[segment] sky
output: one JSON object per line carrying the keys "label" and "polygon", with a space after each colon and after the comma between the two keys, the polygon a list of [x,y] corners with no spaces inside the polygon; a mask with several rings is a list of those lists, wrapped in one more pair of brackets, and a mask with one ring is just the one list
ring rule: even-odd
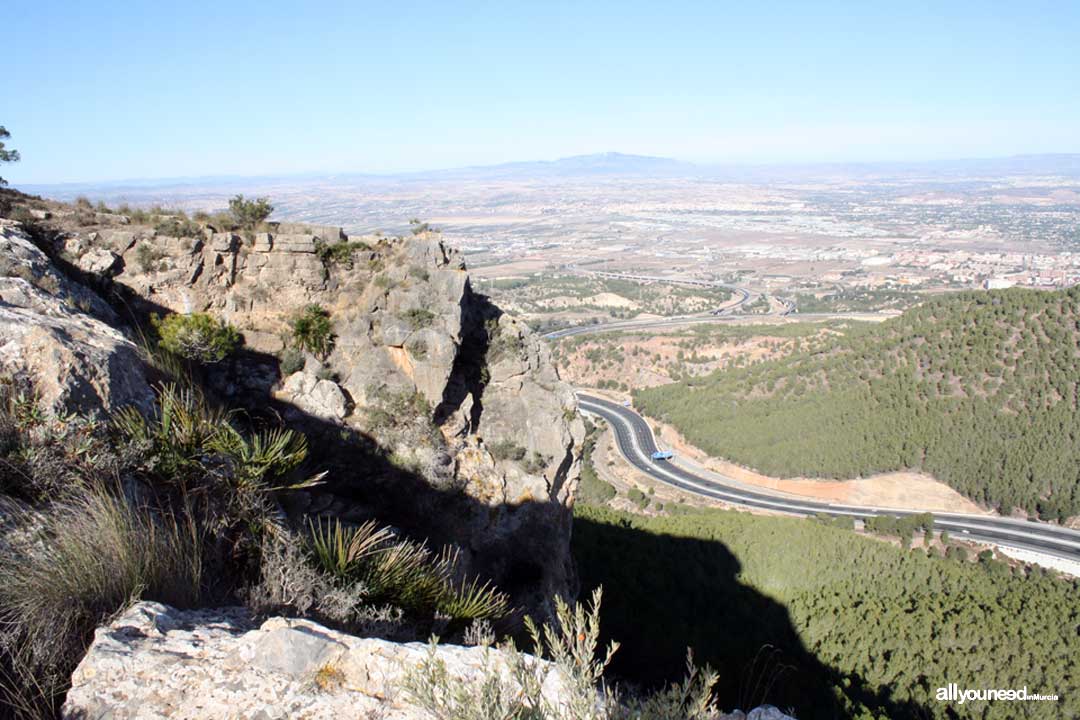
{"label": "sky", "polygon": [[1010,1],[712,2],[513,2],[277,2],[65,2],[5,0],[0,15],[4,38],[0,116],[23,160],[0,171],[13,185],[197,176],[400,171],[469,166],[612,151],[663,156],[703,163],[783,163],[953,159],[1051,152],[1080,152],[1080,2]]}

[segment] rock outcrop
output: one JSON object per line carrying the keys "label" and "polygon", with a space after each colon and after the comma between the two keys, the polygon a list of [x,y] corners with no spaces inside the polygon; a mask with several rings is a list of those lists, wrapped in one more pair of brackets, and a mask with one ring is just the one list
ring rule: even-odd
{"label": "rock outcrop", "polygon": [[[373,516],[438,545],[451,544],[461,549],[461,572],[490,579],[510,594],[515,606],[542,618],[550,615],[552,597],[574,595],[576,582],[569,550],[572,505],[584,432],[572,390],[560,380],[545,347],[522,323],[504,314],[472,290],[462,257],[430,233],[408,238],[347,237],[340,228],[281,224],[271,231],[244,235],[205,229],[185,238],[164,235],[144,225],[110,223],[59,233],[54,250],[88,278],[87,284],[127,296],[126,303],[145,312],[208,312],[239,327],[245,338],[244,352],[211,375],[215,390],[234,404],[262,412],[274,400],[280,414],[315,438],[316,460],[330,471],[329,495],[295,497],[290,510],[362,520]],[[27,279],[6,276],[0,285],[0,327],[5,327],[0,353],[8,368],[35,376],[52,408],[101,410],[131,403],[146,407],[150,397],[133,345],[116,330],[111,311],[94,293],[66,278],[14,227],[6,224],[0,256],[28,265]],[[307,353],[297,372],[290,322],[313,303],[326,310],[333,325],[333,348],[324,358]],[[379,462],[364,462],[340,446],[351,433],[378,448]],[[286,374],[281,368],[287,353],[295,358]]]}
{"label": "rock outcrop", "polygon": [[[108,717],[112,720],[209,720],[301,718],[336,720],[348,718],[381,718],[385,720],[419,720],[429,718],[400,688],[405,669],[414,668],[428,656],[429,646],[419,643],[402,644],[347,635],[304,620],[273,618],[257,625],[243,609],[182,612],[160,604],[142,602],[97,631],[92,645],[75,672],[61,717],[72,719]],[[442,645],[435,652],[451,677],[477,682],[487,668],[505,671],[506,661],[498,649]],[[562,676],[550,663],[540,662],[545,698],[557,704],[563,685]]]}
{"label": "rock outcrop", "polygon": [[[428,659],[432,648],[420,643],[401,644],[347,635],[305,620],[273,618],[257,624],[244,609],[181,611],[157,603],[141,602],[96,631],[92,645],[74,673],[61,716],[67,720],[105,718],[115,720],[211,720],[300,718],[334,720],[377,718],[381,720],[426,720],[430,717],[401,686],[406,673]],[[442,664],[449,678],[477,685],[497,672],[514,688],[506,654],[497,648],[439,645],[434,651],[435,662]],[[554,664],[525,655],[524,659],[538,679],[544,702],[559,709],[567,700],[567,678]],[[741,712],[715,716],[712,720],[793,720],[773,706],[762,706],[745,715]]]}
{"label": "rock outcrop", "polygon": [[17,224],[0,219],[0,373],[31,381],[44,408],[57,415],[72,413],[100,414],[112,407],[135,405],[147,410],[151,407],[152,396],[136,346],[116,328],[116,315],[96,294],[57,270],[49,259]]}

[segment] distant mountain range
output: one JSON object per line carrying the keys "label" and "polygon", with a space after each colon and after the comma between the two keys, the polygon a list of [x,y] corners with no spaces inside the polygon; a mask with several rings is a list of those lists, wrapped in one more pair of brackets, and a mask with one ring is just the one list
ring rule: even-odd
{"label": "distant mountain range", "polygon": [[694,164],[669,158],[611,152],[573,156],[550,161],[520,161],[487,166],[479,166],[441,171],[415,173],[421,177],[465,177],[518,179],[615,176],[636,177],[664,177],[698,175],[702,173],[703,168]]}
{"label": "distant mountain range", "polygon": [[23,191],[59,198],[67,198],[82,193],[179,188],[221,189],[240,187],[281,185],[296,186],[320,184],[361,185],[391,182],[422,182],[486,180],[524,181],[533,180],[692,178],[746,182],[776,182],[819,179],[983,179],[1013,176],[1054,176],[1080,179],[1080,154],[1040,154],[995,158],[905,162],[827,163],[755,165],[747,164],[697,164],[663,157],[606,152],[596,154],[573,156],[550,161],[523,161],[484,166],[390,174],[350,173],[312,173],[278,176],[223,176],[151,179],[61,184],[33,184],[19,186]]}

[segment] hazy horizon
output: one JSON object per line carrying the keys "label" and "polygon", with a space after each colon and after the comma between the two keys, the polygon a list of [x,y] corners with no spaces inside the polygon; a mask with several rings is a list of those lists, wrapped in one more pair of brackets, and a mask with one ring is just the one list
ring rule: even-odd
{"label": "hazy horizon", "polygon": [[519,166],[524,170],[530,167],[555,166],[566,161],[614,156],[619,158],[674,162],[703,173],[729,171],[803,170],[853,168],[884,170],[902,168],[932,168],[941,166],[1001,162],[1030,159],[1043,160],[1066,158],[1080,162],[1080,153],[1054,152],[977,157],[954,157],[902,160],[870,160],[854,161],[826,160],[818,162],[707,163],[690,159],[645,155],[615,151],[543,159],[517,159],[491,164],[472,164],[449,167],[433,167],[381,172],[362,169],[337,171],[314,169],[280,173],[250,174],[222,174],[150,177],[130,177],[110,179],[87,179],[58,182],[35,182],[15,183],[16,187],[31,190],[43,189],[114,188],[145,186],[150,187],[170,184],[219,183],[250,181],[349,178],[378,180],[425,179],[467,171],[482,171]]}

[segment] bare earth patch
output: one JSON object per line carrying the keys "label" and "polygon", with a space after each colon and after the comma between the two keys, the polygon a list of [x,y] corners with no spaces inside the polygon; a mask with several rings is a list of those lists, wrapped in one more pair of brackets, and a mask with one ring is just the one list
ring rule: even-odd
{"label": "bare earth patch", "polygon": [[827,480],[804,478],[779,478],[765,475],[728,461],[708,456],[705,452],[688,443],[673,427],[650,420],[650,424],[654,429],[659,427],[661,440],[674,450],[712,471],[732,478],[740,482],[805,497],[848,504],[902,509],[957,512],[977,514],[991,514],[947,485],[924,473],[900,471],[847,480]]}

